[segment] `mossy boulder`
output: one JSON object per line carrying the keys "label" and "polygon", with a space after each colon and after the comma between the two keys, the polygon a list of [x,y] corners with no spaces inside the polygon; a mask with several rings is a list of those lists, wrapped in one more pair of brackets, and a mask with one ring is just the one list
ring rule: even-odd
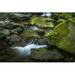
{"label": "mossy boulder", "polygon": [[[38,25],[40,27],[46,27],[53,28],[54,27],[53,23],[49,21],[50,22],[47,22],[47,18],[43,17],[39,17],[33,16],[31,19],[31,24],[36,25]],[[51,19],[50,17],[49,19]]]}
{"label": "mossy boulder", "polygon": [[47,37],[48,35],[48,40],[49,44],[55,45],[60,48],[71,53],[75,54],[75,23],[73,19],[69,19],[69,20],[64,21],[60,23],[55,27],[53,31],[46,34]]}
{"label": "mossy boulder", "polygon": [[20,36],[22,39],[23,40],[27,42],[28,41],[31,39],[37,39],[41,37],[34,31],[29,29],[25,29],[20,35]]}

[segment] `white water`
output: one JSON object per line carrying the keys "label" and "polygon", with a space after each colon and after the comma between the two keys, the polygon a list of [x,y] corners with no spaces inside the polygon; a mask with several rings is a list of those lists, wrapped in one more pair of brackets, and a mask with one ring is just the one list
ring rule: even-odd
{"label": "white water", "polygon": [[27,45],[24,47],[13,47],[13,49],[15,49],[21,53],[22,54],[26,55],[30,55],[31,53],[31,49],[35,49],[47,47],[47,45],[41,45],[33,44],[29,44],[31,45]]}
{"label": "white water", "polygon": [[39,28],[34,26],[35,27],[31,27],[32,31],[33,29],[34,31],[39,30]]}
{"label": "white water", "polygon": [[50,12],[46,12],[41,15],[43,16],[51,16],[51,13]]}

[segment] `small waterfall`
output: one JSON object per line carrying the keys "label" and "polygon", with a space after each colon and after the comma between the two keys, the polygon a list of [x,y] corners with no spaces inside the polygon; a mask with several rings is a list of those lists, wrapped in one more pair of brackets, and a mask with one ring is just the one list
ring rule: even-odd
{"label": "small waterfall", "polygon": [[[28,41],[27,42],[25,46],[26,47],[21,47],[17,46],[12,48],[15,49],[22,55],[27,56],[25,55],[30,55],[31,53],[31,49],[34,49],[35,50],[39,48],[44,48],[48,46],[46,45],[44,45],[40,44],[42,45],[38,44],[38,39],[36,38],[32,38],[34,39],[31,39]],[[40,29],[36,26],[26,26],[25,28],[30,30],[30,29],[34,31],[38,30]]]}
{"label": "small waterfall", "polygon": [[31,53],[31,49],[33,49],[44,48],[48,46],[46,45],[40,45],[34,44],[30,42],[29,44],[28,44],[24,47],[12,47],[12,49],[16,49],[20,54],[26,56],[26,55],[30,55]]}

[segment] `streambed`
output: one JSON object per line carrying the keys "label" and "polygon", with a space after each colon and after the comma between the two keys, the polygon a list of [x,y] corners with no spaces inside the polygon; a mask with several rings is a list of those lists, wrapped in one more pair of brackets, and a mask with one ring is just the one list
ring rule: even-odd
{"label": "streambed", "polygon": [[[29,25],[25,27],[25,29],[21,35],[20,35],[22,39],[20,41],[13,45],[14,48],[17,47],[25,48],[25,49],[19,49],[21,48],[17,49],[17,50],[19,54],[20,55],[22,55],[20,56],[24,58],[24,61],[30,61],[28,60],[32,61],[31,60],[37,61],[37,60],[41,61],[46,60],[44,61],[54,60],[58,60],[63,59],[63,57],[62,53],[54,48],[54,49],[51,48],[50,50],[50,45],[48,45],[48,42],[46,36],[45,38],[45,33],[49,31],[50,33],[51,29],[49,28],[42,28],[35,26],[29,26]],[[28,55],[26,53],[27,51]],[[41,47],[42,45],[42,49]],[[26,48],[24,47],[28,47]]]}
{"label": "streambed", "polygon": [[[54,26],[54,24],[52,20],[51,21],[50,17],[46,17],[48,16],[43,17],[38,15],[37,16],[34,14],[36,16],[34,16],[30,14],[26,15],[28,14],[16,14],[13,13],[9,14],[5,14],[4,18],[1,19],[1,16],[0,19],[0,61],[13,61],[17,62],[16,61],[20,62],[25,61],[52,61],[75,61],[75,55],[72,54],[67,52],[66,51],[56,47],[56,46],[51,45],[50,43],[51,42],[47,40],[49,39],[45,36],[46,33],[51,32]],[[15,47],[19,48],[16,51]],[[32,22],[30,20],[31,18]]]}

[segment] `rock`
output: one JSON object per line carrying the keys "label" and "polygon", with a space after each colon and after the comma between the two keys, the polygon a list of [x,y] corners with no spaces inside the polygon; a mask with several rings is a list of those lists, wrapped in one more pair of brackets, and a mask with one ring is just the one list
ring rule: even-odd
{"label": "rock", "polygon": [[0,26],[5,25],[5,22],[4,21],[0,21]]}
{"label": "rock", "polygon": [[[13,57],[14,58],[16,58],[17,54],[18,53],[14,50],[10,49],[8,43],[7,43],[3,40],[0,39],[0,62],[7,61],[11,59],[11,61]],[[15,59],[13,59],[13,60],[14,60]]]}
{"label": "rock", "polygon": [[29,17],[32,15],[30,14],[23,14],[15,13],[14,15],[18,17],[19,17],[23,18],[24,16],[24,18]]}
{"label": "rock", "polygon": [[19,23],[15,22],[10,22],[10,23],[14,28],[21,27],[19,28],[24,28],[26,24],[23,22],[22,23],[20,22],[21,23],[17,22]]}
{"label": "rock", "polygon": [[24,30],[20,35],[21,37],[26,38],[39,38],[39,36],[35,31],[28,29]]}
{"label": "rock", "polygon": [[38,39],[38,44],[42,45],[43,44],[47,44],[48,43],[47,38],[42,38]]}
{"label": "rock", "polygon": [[55,27],[53,31],[47,34],[48,38],[50,44],[55,45],[60,48],[64,50],[73,54],[75,54],[75,24],[74,20],[70,19],[68,20],[63,22],[59,24]]}
{"label": "rock", "polygon": [[[38,25],[40,27],[46,27],[49,28],[47,27],[52,28],[54,27],[54,24],[51,22],[47,22],[47,18],[43,17],[37,17],[35,16],[31,18],[31,24]],[[50,18],[49,17],[49,19],[50,19]]]}
{"label": "rock", "polygon": [[45,31],[41,29],[37,31],[36,31],[38,35],[42,37],[43,35],[44,37]]}
{"label": "rock", "polygon": [[26,20],[28,20],[31,15],[32,14],[25,14],[27,15],[20,13],[21,14],[17,13],[14,13],[10,14],[9,20],[10,19],[15,22],[22,22]]}
{"label": "rock", "polygon": [[43,49],[32,49],[32,58],[38,60],[58,60],[63,58],[62,54],[58,51],[54,49],[55,50],[48,50],[45,48],[41,48]]}
{"label": "rock", "polygon": [[14,34],[10,36],[10,41],[12,42],[16,42],[20,40],[21,39],[20,36],[19,36],[15,34]]}
{"label": "rock", "polygon": [[5,28],[7,26],[9,22],[5,21],[0,21],[0,28]]}
{"label": "rock", "polygon": [[10,29],[11,33],[18,34],[22,32],[24,30],[22,28],[18,27],[16,28],[15,28],[11,30]]}
{"label": "rock", "polygon": [[8,29],[4,29],[0,32],[4,35],[10,35],[10,33]]}

